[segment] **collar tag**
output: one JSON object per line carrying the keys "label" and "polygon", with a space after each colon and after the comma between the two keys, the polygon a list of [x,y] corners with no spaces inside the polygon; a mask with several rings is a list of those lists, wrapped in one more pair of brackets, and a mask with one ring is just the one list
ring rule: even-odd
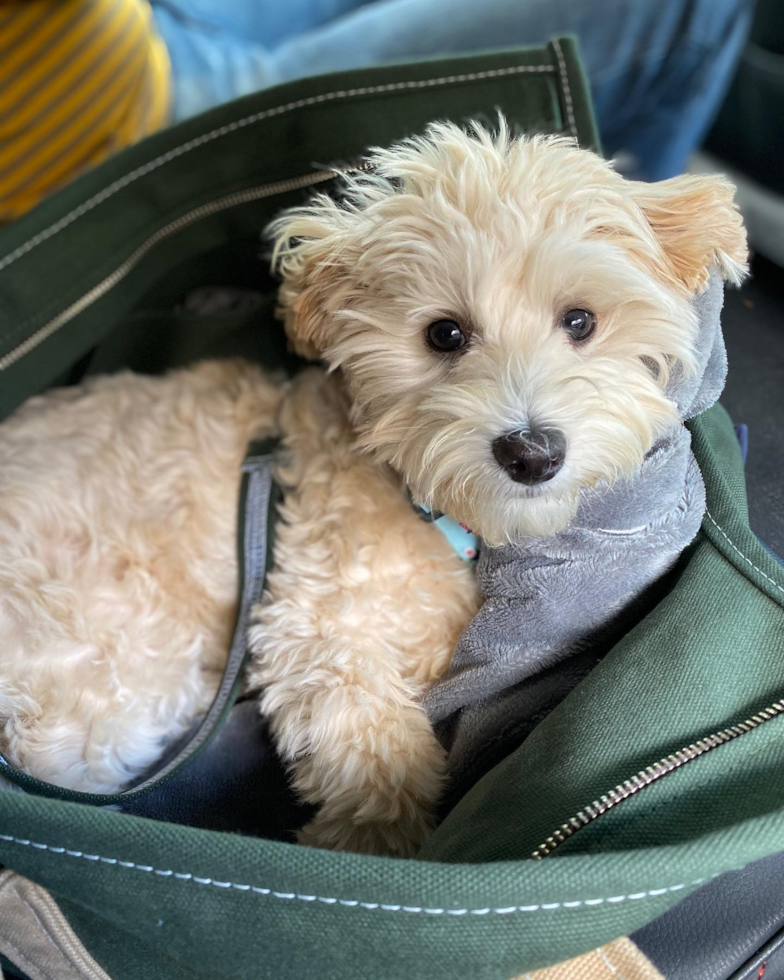
{"label": "collar tag", "polygon": [[433,511],[425,505],[415,503],[414,506],[422,519],[433,524],[447,539],[454,550],[460,558],[467,562],[472,562],[478,558],[481,544],[481,539],[469,529],[446,515],[438,511]]}

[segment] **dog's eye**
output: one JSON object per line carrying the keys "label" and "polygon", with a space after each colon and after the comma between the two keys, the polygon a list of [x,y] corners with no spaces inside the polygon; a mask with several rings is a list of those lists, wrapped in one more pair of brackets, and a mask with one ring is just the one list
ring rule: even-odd
{"label": "dog's eye", "polygon": [[587,339],[594,331],[596,318],[592,312],[584,309],[573,309],[566,312],[561,319],[561,325],[569,334],[571,338],[576,341],[582,341]]}
{"label": "dog's eye", "polygon": [[450,352],[458,350],[466,344],[466,337],[461,327],[456,321],[449,319],[442,319],[432,322],[427,330],[426,336],[429,344],[434,350],[441,352]]}

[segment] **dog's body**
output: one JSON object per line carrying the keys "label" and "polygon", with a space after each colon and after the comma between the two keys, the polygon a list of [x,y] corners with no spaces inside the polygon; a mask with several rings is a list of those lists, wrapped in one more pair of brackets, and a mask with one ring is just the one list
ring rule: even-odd
{"label": "dog's body", "polygon": [[693,372],[695,319],[691,304],[714,266],[724,278],[740,280],[746,242],[726,184],[715,178],[679,178],[656,185],[627,183],[598,158],[562,140],[517,140],[439,124],[427,136],[372,155],[370,172],[347,177],[348,199],[342,206],[322,195],[274,224],[287,330],[299,353],[322,356],[339,375],[308,371],[289,388],[273,385],[249,365],[208,365],[155,381],[122,376],[95,383],[85,392],[54,393],[24,408],[0,434],[0,628],[13,639],[0,650],[0,715],[7,720],[0,745],[11,761],[52,782],[93,790],[116,789],[149,766],[167,736],[176,735],[210,699],[226,648],[235,598],[234,532],[239,466],[247,440],[280,427],[286,451],[279,473],[287,493],[268,593],[258,611],[250,640],[256,657],[251,676],[302,798],[322,806],[301,840],[321,846],[410,855],[425,835],[441,783],[445,759],[421,706],[422,693],[447,667],[456,639],[478,605],[473,575],[435,530],[417,519],[407,495],[462,521],[495,547],[524,534],[555,535],[573,519],[584,491],[634,474],[653,445],[682,423],[665,387],[672,371]]}
{"label": "dog's body", "polygon": [[250,363],[213,361],[156,380],[125,374],[33,399],[0,432],[0,631],[0,715],[4,719],[0,748],[11,763],[49,782],[85,792],[112,793],[138,778],[212,701],[224,666],[237,602],[236,525],[241,461],[251,439],[281,433],[284,450],[278,476],[286,491],[269,590],[251,637],[257,660],[248,682],[264,689],[263,710],[272,717],[281,753],[295,767],[295,786],[309,802],[330,801],[301,836],[317,845],[409,853],[425,835],[427,816],[440,791],[445,759],[420,704],[424,691],[446,669],[457,638],[476,608],[475,576],[437,531],[417,518],[398,475],[356,450],[341,379],[313,367],[290,386],[272,381]]}
{"label": "dog's body", "polygon": [[59,390],[28,402],[0,431],[0,749],[9,762],[48,782],[86,792],[115,792],[155,763],[167,741],[183,733],[212,700],[225,662],[237,599],[236,520],[241,464],[250,438],[273,431],[280,392],[256,368],[236,362],[211,364],[158,379],[124,374],[92,381],[83,388]]}

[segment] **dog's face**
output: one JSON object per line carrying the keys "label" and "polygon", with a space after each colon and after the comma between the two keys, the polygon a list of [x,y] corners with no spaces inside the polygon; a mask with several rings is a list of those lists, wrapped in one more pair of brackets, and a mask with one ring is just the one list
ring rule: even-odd
{"label": "dog's face", "polygon": [[718,178],[683,177],[653,185],[627,182],[596,156],[560,139],[511,140],[503,126],[499,135],[442,124],[432,126],[424,138],[372,154],[370,171],[347,177],[347,197],[340,205],[321,195],[311,205],[285,213],[273,226],[287,328],[299,352],[318,355],[345,372],[361,444],[401,472],[416,498],[470,526],[490,544],[500,545],[522,534],[555,534],[575,516],[580,490],[633,472],[653,444],[680,419],[663,392],[671,369],[692,370],[695,318],[689,301],[705,285],[711,266],[737,282],[745,270],[745,238],[729,185]]}

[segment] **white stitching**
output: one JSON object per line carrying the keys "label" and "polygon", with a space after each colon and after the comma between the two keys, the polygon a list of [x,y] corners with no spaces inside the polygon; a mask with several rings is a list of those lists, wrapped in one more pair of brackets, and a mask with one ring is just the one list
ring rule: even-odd
{"label": "white stitching", "polygon": [[[89,860],[96,860],[117,866],[165,876],[172,875],[178,879],[191,881],[196,884],[255,893],[279,899],[312,902],[316,901],[329,905],[387,911],[399,911],[432,915],[465,915],[509,914],[516,912],[532,912],[565,908],[589,907],[635,899],[661,895],[704,883],[708,878],[703,877],[688,882],[631,895],[529,905],[519,905],[496,908],[492,907],[469,909],[450,909],[394,905],[324,897],[287,892],[279,892],[272,889],[226,881],[217,881],[207,877],[198,877],[188,873],[180,873],[167,870],[163,871],[147,865],[140,865],[133,862],[85,854],[81,851],[69,850],[0,834],[0,840]],[[719,877],[716,872],[711,878]]]}
{"label": "white stitching", "polygon": [[59,954],[65,958],[63,953],[59,946],[51,935],[49,931],[34,908],[30,903],[19,891],[15,882],[12,889],[16,897],[26,907],[33,917],[49,943]]}
{"label": "white stitching", "polygon": [[[4,269],[136,180],[198,147],[268,118],[306,107],[345,98],[432,87],[449,84],[483,80],[528,72],[539,73],[549,73],[556,70],[553,65],[518,65],[509,67],[420,80],[411,80],[330,92],[293,101],[267,110],[263,110],[215,129],[174,148],[123,176],[77,207],[51,226],[33,237],[0,260],[0,270]],[[571,106],[571,95],[567,102]]]}
{"label": "white stitching", "polygon": [[[95,286],[33,333],[29,335],[0,358],[0,371],[6,370],[96,301],[101,298],[134,268],[147,252],[165,238],[207,215],[215,214],[243,203],[259,200],[302,187],[308,187],[338,176],[339,171],[315,171],[300,176],[251,188],[215,199],[181,215],[160,228],[140,245]],[[34,314],[15,327],[11,334],[0,335],[0,343],[13,342],[38,315]]]}
{"label": "white stitching", "polygon": [[[596,948],[594,952],[608,969],[612,975],[618,974],[618,970],[604,952],[601,948]],[[622,976],[619,980],[623,980]]]}
{"label": "white stitching", "polygon": [[571,93],[568,74],[560,42],[560,40],[553,40],[553,46],[558,60],[560,76],[562,81],[567,112],[567,118],[571,135],[576,139],[578,136],[578,132],[574,112],[572,95]]}
{"label": "white stitching", "polygon": [[753,568],[757,571],[778,590],[784,594],[784,588],[774,579],[768,575],[756,565],[736,546],[723,529],[716,521],[706,507],[706,514],[714,525],[720,532],[734,550]]}

